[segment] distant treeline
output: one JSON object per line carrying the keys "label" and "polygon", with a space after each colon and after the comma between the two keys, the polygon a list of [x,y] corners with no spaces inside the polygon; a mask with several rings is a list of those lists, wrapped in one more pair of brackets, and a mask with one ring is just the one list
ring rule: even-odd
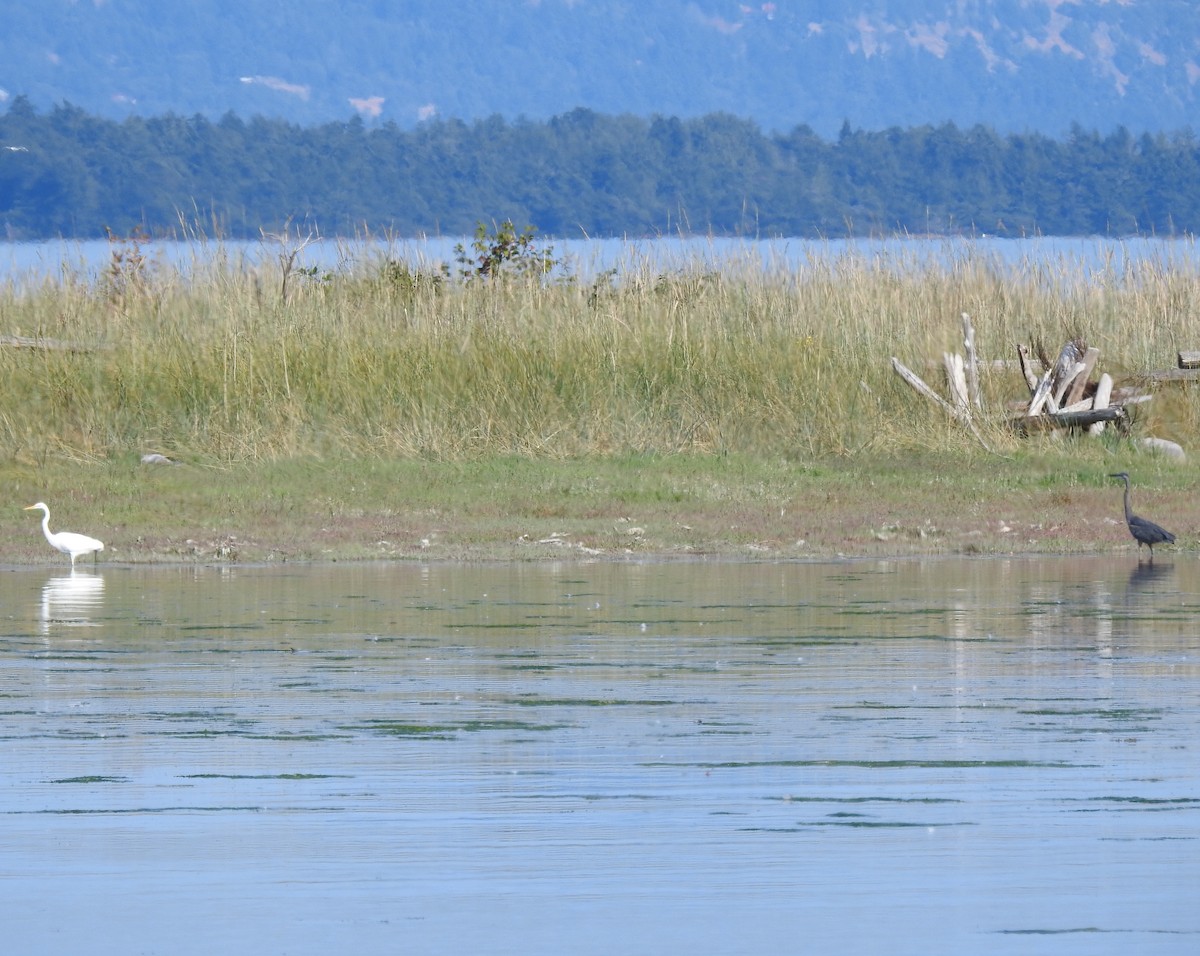
{"label": "distant treeline", "polygon": [[967,233],[1006,235],[1175,234],[1200,232],[1200,147],[1191,131],[1135,135],[1122,127],[1105,134],[1076,127],[1061,141],[1040,134],[1000,135],[985,126],[960,129],[953,124],[867,132],[846,127],[833,143],[802,126],[783,134],[765,134],[755,123],[722,113],[691,119],[600,114],[582,108],[543,122],[494,118],[471,123],[435,119],[408,130],[392,124],[366,126],[361,120],[306,127],[266,118],[164,116],[110,121],[65,104],[43,115],[18,96],[0,119],[0,228],[8,239],[174,234],[197,225],[209,236],[248,238],[300,223],[324,235],[470,235],[478,223],[508,220],[551,237],[639,236],[686,233],[771,237]]}

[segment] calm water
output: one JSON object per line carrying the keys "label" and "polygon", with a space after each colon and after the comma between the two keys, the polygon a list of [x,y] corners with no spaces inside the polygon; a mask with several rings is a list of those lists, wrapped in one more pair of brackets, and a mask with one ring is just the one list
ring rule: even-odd
{"label": "calm water", "polygon": [[[863,261],[900,270],[937,266],[951,269],[965,260],[991,262],[998,268],[1037,275],[1043,281],[1050,276],[1119,279],[1146,267],[1194,272],[1200,267],[1200,250],[1194,238],[1125,237],[1038,237],[1022,239],[987,237],[956,237],[829,240],[785,239],[669,238],[646,239],[545,239],[556,257],[569,265],[570,274],[587,280],[610,268],[620,274],[650,270],[669,271],[699,267],[715,271],[750,266],[787,271],[812,262]],[[471,249],[471,238],[433,237],[386,242],[322,239],[302,248],[295,266],[325,270],[371,269],[386,257],[426,271],[456,261],[455,245]],[[114,246],[105,240],[63,241],[34,243],[0,242],[0,282],[11,282],[19,288],[69,274],[97,277],[111,264]],[[217,243],[156,241],[141,246],[151,266],[166,267],[186,275],[201,275],[215,264],[278,274],[281,244],[271,241]]]}
{"label": "calm water", "polygon": [[1196,954],[1200,938],[1200,561],[1180,553],[1138,566],[1135,557],[880,561],[819,564],[660,563],[467,566],[369,565],[285,568],[0,570],[0,710],[3,716],[0,804],[0,908],[7,951],[18,953],[597,953]]}

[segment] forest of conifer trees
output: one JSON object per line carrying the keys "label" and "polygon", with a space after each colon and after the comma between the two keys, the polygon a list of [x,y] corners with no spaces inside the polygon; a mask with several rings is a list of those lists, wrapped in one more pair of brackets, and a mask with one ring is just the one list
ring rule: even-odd
{"label": "forest of conifer trees", "polygon": [[1122,127],[1106,133],[1076,127],[1063,139],[944,125],[864,131],[845,126],[833,142],[802,126],[783,134],[765,134],[755,123],[723,113],[692,119],[601,114],[581,108],[543,122],[495,117],[471,123],[437,119],[409,129],[354,120],[305,128],[269,118],[135,117],[120,121],[100,119],[66,103],[42,114],[18,96],[0,118],[0,223],[8,240],[132,234],[171,235],[194,224],[228,238],[251,238],[289,223],[302,223],[324,235],[468,235],[479,222],[511,221],[554,237],[650,236],[679,233],[761,237],[918,234],[1063,235],[1172,235],[1200,230],[1200,147],[1191,131],[1134,136]]}

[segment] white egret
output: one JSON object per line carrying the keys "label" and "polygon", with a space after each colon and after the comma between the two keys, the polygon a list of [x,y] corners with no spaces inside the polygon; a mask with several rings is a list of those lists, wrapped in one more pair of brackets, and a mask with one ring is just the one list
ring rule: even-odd
{"label": "white egret", "polygon": [[49,528],[49,508],[45,503],[39,502],[22,510],[39,510],[43,511],[42,527],[45,537],[52,547],[70,556],[72,569],[78,556],[90,553],[94,554],[104,549],[104,544],[96,539],[82,534],[71,532],[62,532],[52,533]]}

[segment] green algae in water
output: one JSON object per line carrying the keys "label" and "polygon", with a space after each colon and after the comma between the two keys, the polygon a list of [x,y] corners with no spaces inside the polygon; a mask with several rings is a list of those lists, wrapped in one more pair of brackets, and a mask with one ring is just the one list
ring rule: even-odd
{"label": "green algae in water", "polygon": [[488,731],[518,731],[541,732],[559,730],[571,725],[565,724],[542,724],[513,720],[475,720],[449,724],[432,724],[378,719],[369,721],[357,726],[346,726],[340,729],[351,731],[364,730],[383,735],[427,739],[454,740],[462,733],[474,733]]}

